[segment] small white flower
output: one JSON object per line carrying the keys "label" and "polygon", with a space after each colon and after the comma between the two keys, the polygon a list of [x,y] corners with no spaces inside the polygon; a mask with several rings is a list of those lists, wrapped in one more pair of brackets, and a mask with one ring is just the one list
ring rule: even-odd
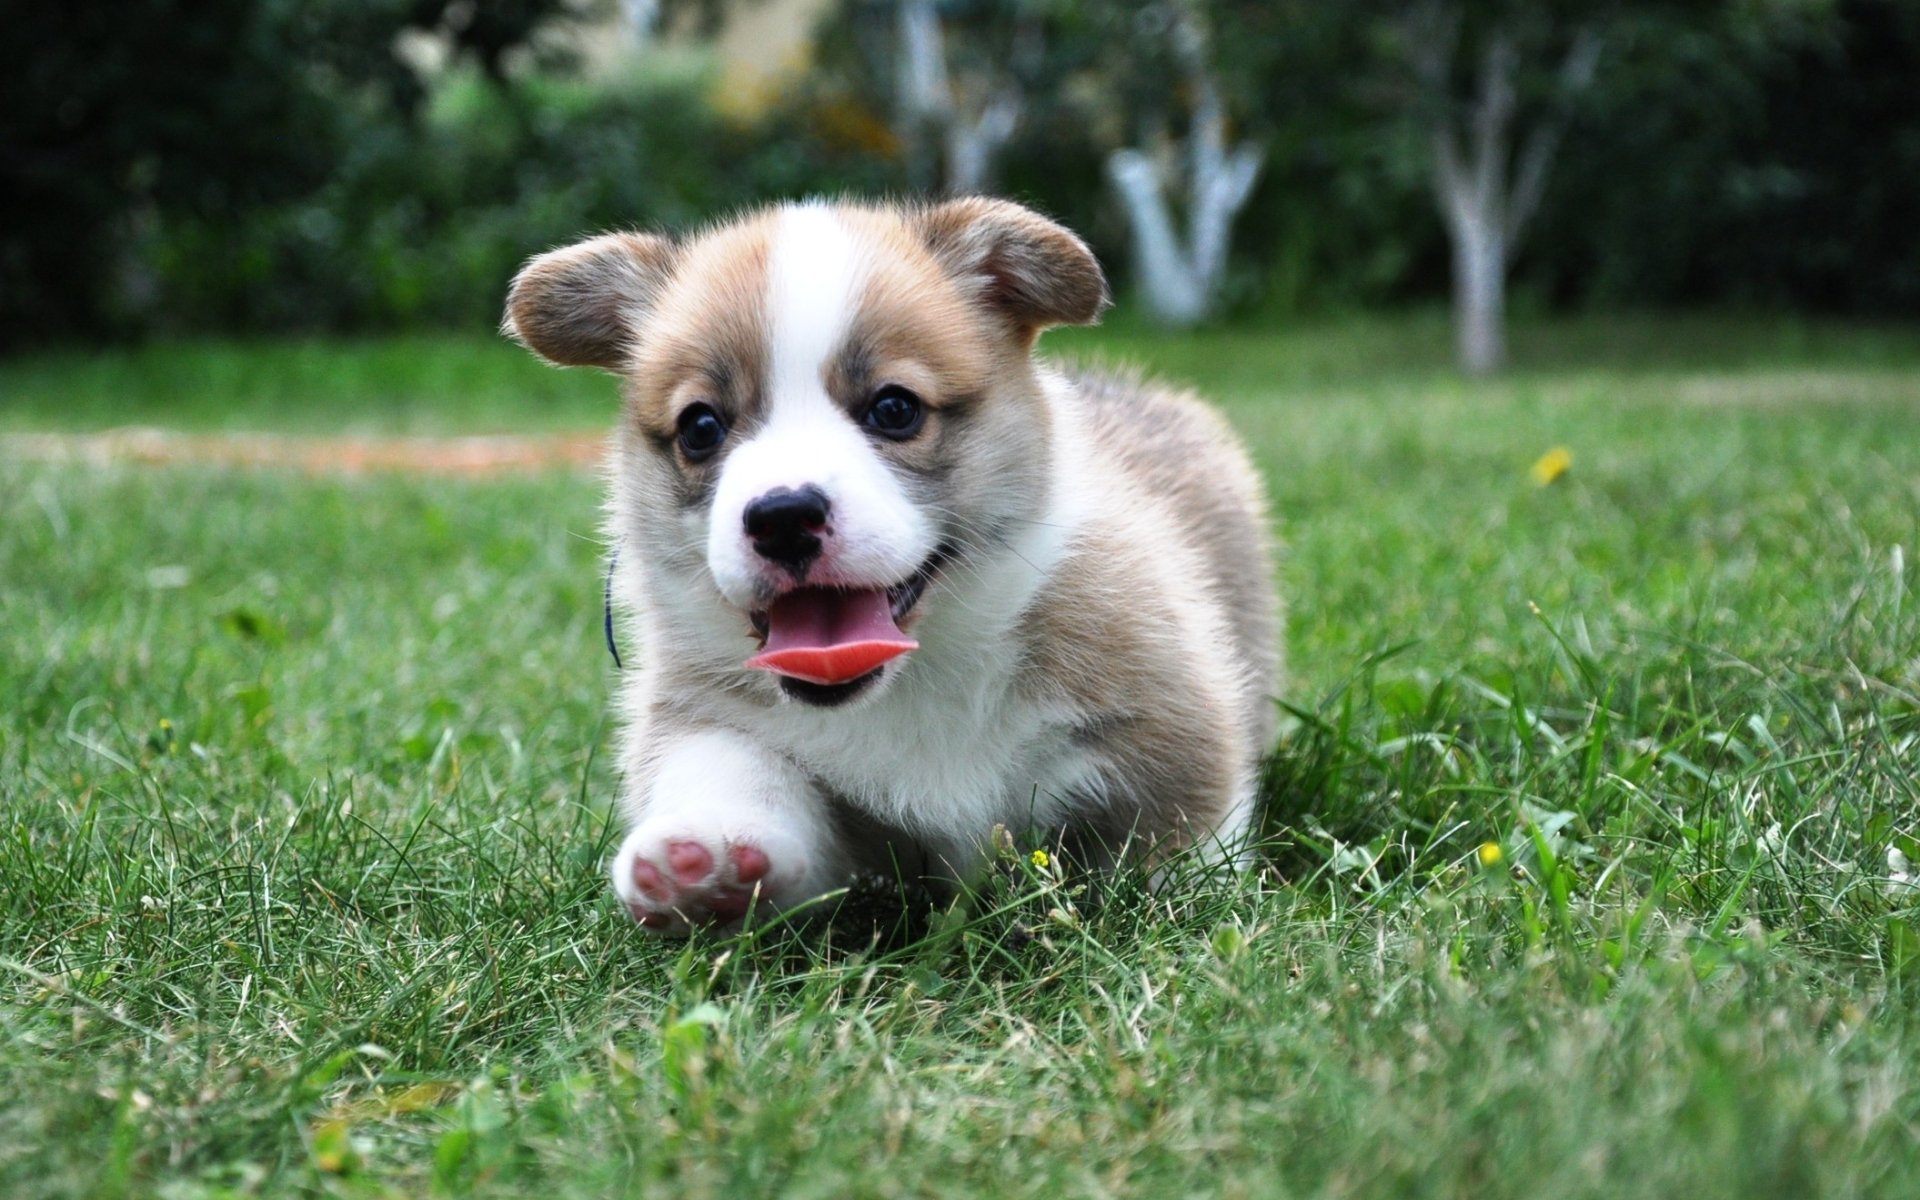
{"label": "small white flower", "polygon": [[1904,897],[1920,893],[1920,876],[1916,876],[1908,857],[1896,846],[1889,846],[1886,853],[1888,877],[1882,888],[1889,897]]}

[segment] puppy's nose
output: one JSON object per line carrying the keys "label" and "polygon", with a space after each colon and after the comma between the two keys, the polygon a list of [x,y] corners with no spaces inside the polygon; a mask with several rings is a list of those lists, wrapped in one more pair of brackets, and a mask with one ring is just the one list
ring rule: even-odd
{"label": "puppy's nose", "polygon": [[797,570],[818,555],[831,506],[828,496],[817,486],[809,484],[796,488],[775,488],[750,502],[744,512],[744,529],[759,554],[770,561]]}

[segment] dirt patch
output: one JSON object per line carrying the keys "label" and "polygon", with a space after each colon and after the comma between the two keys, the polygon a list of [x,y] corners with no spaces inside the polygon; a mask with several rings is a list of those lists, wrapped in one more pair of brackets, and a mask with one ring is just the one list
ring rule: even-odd
{"label": "dirt patch", "polygon": [[127,428],[87,434],[47,433],[0,434],[0,457],[38,461],[92,464],[197,465],[233,468],[284,468],[310,474],[404,473],[467,476],[560,469],[586,470],[598,467],[605,455],[606,439],[596,433],[531,436],[414,437],[309,437],[269,434],[190,434],[151,428]]}

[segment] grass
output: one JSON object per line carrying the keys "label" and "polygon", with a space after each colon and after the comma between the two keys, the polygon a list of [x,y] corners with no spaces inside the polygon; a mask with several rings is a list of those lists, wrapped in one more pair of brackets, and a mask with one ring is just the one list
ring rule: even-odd
{"label": "grass", "polygon": [[[599,874],[611,840],[593,481],[563,474],[478,481],[0,464],[0,1194],[11,1196],[448,1195],[1908,1196],[1920,1193],[1920,894],[1892,876],[1890,850],[1920,862],[1920,600],[1920,344],[1896,332],[1729,320],[1594,321],[1523,328],[1511,378],[1472,386],[1443,371],[1444,329],[1417,319],[1166,339],[1125,328],[1067,341],[1069,350],[1140,357],[1219,396],[1267,470],[1289,548],[1290,728],[1268,778],[1272,866],[1247,880],[1189,879],[1153,895],[1131,876],[1084,886],[1014,863],[975,904],[889,951],[777,929],[748,938],[649,942],[614,911]],[[530,369],[495,344],[451,339],[354,345],[186,346],[0,363],[0,422],[13,429],[172,422],[198,427],[444,431],[596,425],[612,404],[603,380]],[[1540,488],[1526,468],[1552,445],[1572,450],[1572,471]]]}

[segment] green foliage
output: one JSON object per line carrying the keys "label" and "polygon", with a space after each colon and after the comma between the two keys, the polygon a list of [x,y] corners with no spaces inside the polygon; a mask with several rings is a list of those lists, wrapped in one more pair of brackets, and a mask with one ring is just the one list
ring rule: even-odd
{"label": "green foliage", "polygon": [[[622,78],[588,84],[567,77],[532,35],[575,7],[560,0],[502,0],[475,5],[417,0],[181,4],[169,0],[110,6],[31,6],[13,31],[37,49],[26,70],[8,75],[0,106],[0,342],[155,329],[391,328],[395,325],[491,325],[508,275],[528,254],[602,227],[640,224],[677,229],[765,197],[837,190],[883,191],[894,178],[863,129],[801,103],[756,123],[723,118],[710,101],[711,82],[696,63],[653,57]],[[456,65],[430,92],[393,49],[403,30],[435,30],[447,39]],[[507,63],[518,53],[547,69],[508,76]]]}
{"label": "green foliage", "polygon": [[[1565,149],[1555,188],[1544,211],[1528,277],[1554,300],[1607,304],[1720,302],[1884,313],[1920,311],[1920,247],[1901,230],[1920,203],[1920,9],[1901,0],[1841,0],[1831,22],[1765,23],[1742,30],[1628,42],[1617,69]],[[1634,170],[1622,181],[1622,164],[1658,164],[1658,170]]]}
{"label": "green foliage", "polygon": [[258,207],[239,223],[186,220],[158,223],[142,252],[160,290],[155,322],[234,329],[362,328],[441,324],[480,328],[495,322],[510,273],[531,254],[609,227],[684,229],[768,195],[878,190],[888,176],[865,151],[823,136],[810,109],[797,109],[761,124],[724,119],[706,102],[710,82],[696,64],[655,60],[616,86],[535,79],[504,89],[471,77],[445,82],[414,126],[371,112],[353,131],[331,177],[319,189],[283,204]]}
{"label": "green foliage", "polygon": [[[16,5],[6,28],[33,51],[0,84],[0,344],[183,330],[378,329],[491,325],[503,280],[526,254],[605,226],[682,228],[738,206],[814,192],[900,193],[929,172],[891,114],[898,49],[887,2],[844,0],[819,39],[816,70],[756,121],[717,113],[711,77],[670,53],[650,55],[614,78],[581,79],[535,30],[586,9],[560,0],[260,0],[130,0],[122,5]],[[1528,46],[1522,105],[1539,101],[1572,18],[1602,20],[1608,31],[1597,80],[1576,111],[1514,279],[1520,307],[1730,303],[1878,314],[1920,310],[1920,265],[1905,215],[1920,208],[1920,15],[1905,0],[1729,0],[1701,6],[1650,0],[1519,4],[1459,3],[1466,40],[1501,22]],[[1261,184],[1237,223],[1227,298],[1240,311],[1342,310],[1445,295],[1449,260],[1427,177],[1429,146],[1408,100],[1404,3],[1208,0],[1222,90],[1236,130],[1268,149]],[[1168,61],[1167,7],[1082,0],[954,0],[941,6],[960,90],[1016,78],[1028,94],[1020,130],[1000,161],[1001,187],[1084,230],[1117,278],[1125,275],[1128,233],[1103,171],[1113,147],[1182,129],[1186,105]],[[454,69],[429,81],[394,54],[397,34],[430,30],[445,39]],[[674,0],[671,19],[709,28],[746,0]]]}
{"label": "green foliage", "polygon": [[[1273,866],[1249,879],[1078,880],[1029,855],[1007,860],[975,899],[890,949],[788,929],[664,944],[640,935],[609,897],[601,869],[613,843],[594,479],[569,475],[447,480],[0,462],[0,1108],[0,1192],[27,1200],[67,1196],[1202,1195],[1909,1197],[1920,1185],[1909,1129],[1920,1104],[1920,893],[1890,863],[1920,859],[1912,758],[1920,739],[1920,609],[1913,600],[1920,448],[1910,410],[1920,355],[1911,331],[1695,320],[1518,324],[1512,377],[1473,387],[1448,374],[1445,323],[1421,319],[1163,338],[1111,327],[1060,340],[1067,353],[1139,358],[1218,397],[1268,476],[1289,546],[1290,726],[1268,781]],[[117,389],[136,418],[200,374],[240,389],[290,363],[286,424],[310,430],[336,373],[362,427],[496,430],[528,379],[478,343],[347,346],[195,349],[169,372],[153,350],[0,364],[0,389],[54,398]],[[580,389],[571,419],[604,428],[613,384],[558,372]],[[1550,445],[1570,448],[1571,470],[1542,487],[1526,466]],[[93,401],[74,422],[120,424]]]}
{"label": "green foliage", "polygon": [[495,86],[509,86],[508,61],[515,54],[547,67],[566,68],[571,60],[554,50],[555,39],[541,35],[567,32],[594,9],[598,0],[292,0],[281,5],[280,18],[290,26],[297,46],[294,56],[318,77],[312,83],[321,87],[357,86],[369,91],[404,116],[412,117],[428,94],[424,79],[397,52],[396,41],[406,34],[437,40],[452,63],[475,65]]}
{"label": "green foliage", "polygon": [[[1677,300],[1749,302],[1762,297],[1724,277],[1686,297],[1667,284],[1699,255],[1728,263],[1806,254],[1814,238],[1785,239],[1729,219],[1721,195],[1740,189],[1738,158],[1721,129],[1762,144],[1775,136],[1754,103],[1761,96],[1797,96],[1785,77],[1795,56],[1825,46],[1859,14],[1824,0],[1740,0],[1711,4],[1577,0],[1551,4],[1382,1],[1352,5],[1276,4],[1278,55],[1257,105],[1276,123],[1277,155],[1245,221],[1247,250],[1269,265],[1260,290],[1279,307],[1368,303],[1446,294],[1450,262],[1434,206],[1432,122],[1443,117],[1469,128],[1484,57],[1497,41],[1515,55],[1513,103],[1519,134],[1505,168],[1511,179],[1531,137],[1545,122],[1571,119],[1548,174],[1549,190],[1522,243],[1515,283],[1523,301],[1611,305]],[[1593,85],[1571,92],[1560,75],[1573,44],[1590,35],[1600,49]],[[1770,301],[1827,308],[1838,296],[1782,287]],[[1920,104],[1881,105],[1882,122],[1920,121]],[[1438,83],[1420,78],[1423,54],[1444,71]],[[1894,48],[1881,51],[1888,60],[1910,61]],[[1803,172],[1809,179],[1830,173],[1825,165]]]}
{"label": "green foliage", "polygon": [[298,53],[281,5],[244,0],[130,0],[110,5],[17,3],[6,10],[9,41],[25,49],[0,79],[0,344],[110,324],[119,316],[116,301],[127,287],[116,252],[134,225],[156,210],[189,212],[213,222],[315,185],[323,175],[329,134],[316,95],[286,81],[287,65]]}

